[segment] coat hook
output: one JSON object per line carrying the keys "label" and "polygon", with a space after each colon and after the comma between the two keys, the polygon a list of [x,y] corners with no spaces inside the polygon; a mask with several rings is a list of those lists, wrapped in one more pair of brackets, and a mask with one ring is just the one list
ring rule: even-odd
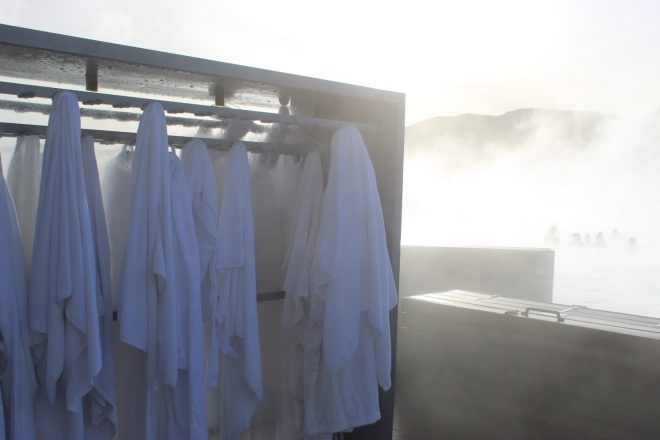
{"label": "coat hook", "polygon": [[218,106],[224,106],[225,104],[225,94],[224,89],[222,85],[218,83],[216,83],[213,88],[213,90],[215,101],[215,105]]}
{"label": "coat hook", "polygon": [[24,91],[26,92],[21,92],[17,94],[17,97],[23,99],[35,98],[36,97],[36,93],[32,91]]}
{"label": "coat hook", "polygon": [[85,75],[86,85],[86,90],[91,91],[98,92],[98,64],[96,60],[91,59],[87,59],[86,64],[86,71]]}
{"label": "coat hook", "polygon": [[280,94],[279,98],[279,102],[281,106],[288,106],[290,102],[291,97],[287,94]]}

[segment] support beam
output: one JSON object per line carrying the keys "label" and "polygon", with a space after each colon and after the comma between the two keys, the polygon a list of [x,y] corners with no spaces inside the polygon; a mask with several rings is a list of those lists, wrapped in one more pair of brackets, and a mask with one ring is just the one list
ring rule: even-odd
{"label": "support beam", "polygon": [[[260,153],[275,152],[281,154],[293,155],[304,154],[312,148],[306,145],[248,141],[237,141],[244,144],[247,150],[254,153]],[[136,133],[124,132],[108,130],[88,129],[81,129],[81,135],[91,134],[96,141],[103,143],[135,145]],[[40,137],[46,137],[47,126],[39,125],[0,122],[0,136],[36,135]],[[199,136],[190,137],[186,136],[168,136],[169,146],[181,147],[190,140],[195,139],[203,140],[210,149],[224,150],[228,150],[236,141],[218,138],[207,138]]]}
{"label": "support beam", "polygon": [[[282,114],[236,109],[198,104],[158,100],[168,113],[189,113],[195,115],[212,115],[222,119],[233,119],[255,121],[260,121],[266,123],[278,123],[286,125],[320,127],[336,129],[350,122],[346,121]],[[77,95],[79,101],[89,104],[104,104],[119,108],[145,108],[153,99],[139,97],[116,95],[78,90],[67,90]],[[0,93],[24,97],[52,98],[54,94],[65,89],[27,84],[0,82]],[[375,125],[356,123],[355,125],[359,130],[374,131],[378,129]]]}

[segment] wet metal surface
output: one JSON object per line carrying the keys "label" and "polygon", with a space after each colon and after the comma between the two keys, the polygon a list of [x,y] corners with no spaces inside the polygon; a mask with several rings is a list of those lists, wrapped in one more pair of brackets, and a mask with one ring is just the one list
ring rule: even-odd
{"label": "wet metal surface", "polygon": [[[121,93],[214,105],[216,101],[216,90],[221,89],[225,107],[258,110],[277,114],[282,102],[287,103],[292,115],[350,120],[354,122],[377,123],[403,101],[403,95],[394,93],[224,63],[76,38],[0,25],[0,77],[39,82],[47,81],[65,87],[84,89],[88,83],[90,61],[97,72],[98,90],[107,92],[116,91]],[[121,61],[125,59],[135,59],[136,63]]]}

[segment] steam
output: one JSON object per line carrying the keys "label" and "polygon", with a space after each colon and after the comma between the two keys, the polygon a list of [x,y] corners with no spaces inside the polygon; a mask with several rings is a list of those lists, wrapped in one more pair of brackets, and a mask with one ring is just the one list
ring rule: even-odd
{"label": "steam", "polygon": [[618,229],[623,240],[633,236],[643,245],[660,244],[660,121],[660,114],[655,113],[631,117],[616,117],[596,113],[523,110],[496,117],[469,115],[433,120],[408,128],[404,176],[404,218],[402,242],[406,244],[453,245],[540,246],[549,228],[556,225],[561,243],[569,243],[572,232],[589,233],[593,239],[600,231],[608,238]]}

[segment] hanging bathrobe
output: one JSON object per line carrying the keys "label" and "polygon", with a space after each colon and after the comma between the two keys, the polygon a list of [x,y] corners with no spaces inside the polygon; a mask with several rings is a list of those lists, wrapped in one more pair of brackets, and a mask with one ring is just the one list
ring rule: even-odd
{"label": "hanging bathrobe", "polygon": [[116,411],[115,386],[115,362],[113,336],[113,320],[110,275],[110,247],[102,197],[93,136],[87,135],[82,138],[83,166],[86,192],[91,221],[96,261],[98,301],[103,363],[101,371],[95,379],[93,392],[89,409],[90,424],[87,429],[86,438],[105,439],[111,439],[115,436],[117,422]]}
{"label": "hanging bathrobe", "polygon": [[122,375],[127,398],[121,411],[120,425],[124,439],[202,439],[207,437],[205,417],[203,370],[203,337],[201,322],[199,256],[196,243],[190,196],[182,166],[168,152],[166,123],[162,104],[150,103],[140,119],[132,172],[130,220],[118,290],[120,339],[128,345],[122,355],[122,367],[129,375]]}
{"label": "hanging bathrobe", "polygon": [[100,309],[94,241],[85,188],[80,137],[80,114],[76,96],[69,92],[58,92],[53,99],[47,131],[36,223],[31,278],[28,301],[32,341],[39,387],[35,409],[38,428],[48,439],[86,439],[87,424],[94,423],[96,414],[89,414],[89,400],[97,399],[101,394],[94,387],[103,362],[99,315]]}
{"label": "hanging bathrobe", "polygon": [[0,166],[0,250],[0,323],[0,386],[0,438],[11,440],[33,440],[35,436],[35,423],[33,409],[35,394],[37,387],[29,346],[27,302],[27,281],[23,257],[23,252],[16,212]]}
{"label": "hanging bathrobe", "polygon": [[[167,432],[170,439],[206,439],[208,432],[205,403],[205,351],[202,315],[200,261],[200,253],[198,249],[191,191],[182,162],[175,153],[170,152],[170,168],[172,188],[173,223],[177,250],[172,257],[177,269],[172,278],[177,294],[180,326],[178,338],[182,343],[183,360],[180,355],[180,371],[177,385],[171,392],[172,413],[175,417],[168,418]],[[167,437],[161,435],[158,439]]]}
{"label": "hanging bathrobe", "polygon": [[[273,175],[274,186],[278,195],[278,199],[281,205],[280,208],[282,212],[282,227],[283,257],[283,261],[287,259],[286,252],[286,248],[291,241],[291,236],[293,232],[293,223],[295,220],[297,196],[303,169],[303,160],[302,156],[295,156],[280,154]],[[287,272],[283,267],[283,273]]]}
{"label": "hanging bathrobe", "polygon": [[316,150],[306,155],[295,207],[295,216],[293,226],[293,233],[289,243],[284,266],[285,275],[284,286],[286,293],[283,315],[283,326],[292,331],[297,340],[301,340],[305,333],[297,330],[296,326],[303,318],[305,314],[305,306],[308,301],[310,286],[310,272],[318,231],[323,193],[323,174],[320,155]]}
{"label": "hanging bathrobe", "polygon": [[196,139],[188,142],[183,148],[181,158],[186,174],[191,192],[198,248],[200,255],[200,266],[202,277],[202,299],[204,318],[205,322],[210,319],[209,308],[211,295],[217,293],[217,287],[214,258],[217,246],[217,191],[213,165],[205,143]]}
{"label": "hanging bathrobe", "polygon": [[31,263],[31,256],[34,238],[34,232],[39,193],[39,188],[42,164],[42,155],[40,143],[38,136],[18,136],[14,153],[9,164],[7,175],[7,184],[12,195],[18,217],[24,249],[26,268],[29,274]]}
{"label": "hanging bathrobe", "polygon": [[290,333],[291,340],[289,357],[290,361],[284,381],[287,385],[281,407],[281,413],[277,435],[277,440],[297,440],[303,438],[304,391],[303,384],[303,359],[305,340],[309,333],[309,304],[311,263],[314,255],[320,217],[320,211],[323,194],[323,174],[320,155],[316,150],[306,155],[294,210],[293,228],[286,255],[284,266],[285,275],[284,288],[286,295],[284,302],[282,324]]}
{"label": "hanging bathrobe", "polygon": [[107,164],[103,174],[102,187],[103,199],[107,222],[109,239],[110,239],[112,310],[117,310],[117,287],[122,264],[124,248],[128,231],[130,206],[131,196],[131,173],[134,155],[134,147],[124,145],[115,157]]}
{"label": "hanging bathrobe", "polygon": [[211,305],[212,321],[208,367],[208,388],[217,388],[220,396],[220,428],[222,440],[236,440],[241,432],[248,428],[262,398],[261,363],[259,340],[259,328],[257,312],[254,249],[254,228],[247,153],[243,143],[236,143],[230,151],[228,172],[223,187],[218,233],[218,246],[216,256],[216,267],[219,285],[218,294],[212,297]]}
{"label": "hanging bathrobe", "polygon": [[337,130],[332,137],[331,160],[327,184],[323,199],[320,224],[312,271],[312,294],[310,300],[310,329],[305,349],[305,428],[308,435],[325,434],[347,430],[377,421],[380,417],[378,397],[378,385],[387,390],[391,385],[391,352],[389,312],[396,304],[397,295],[388,251],[381,205],[374,171],[367,151],[359,131],[353,126],[348,125]]}
{"label": "hanging bathrobe", "polygon": [[285,246],[283,239],[284,217],[275,182],[275,174],[279,155],[271,153],[261,153],[248,155],[250,171],[250,184],[253,204],[255,249],[255,264],[257,276],[257,290],[266,292],[280,289],[282,285],[282,272],[283,250]]}

